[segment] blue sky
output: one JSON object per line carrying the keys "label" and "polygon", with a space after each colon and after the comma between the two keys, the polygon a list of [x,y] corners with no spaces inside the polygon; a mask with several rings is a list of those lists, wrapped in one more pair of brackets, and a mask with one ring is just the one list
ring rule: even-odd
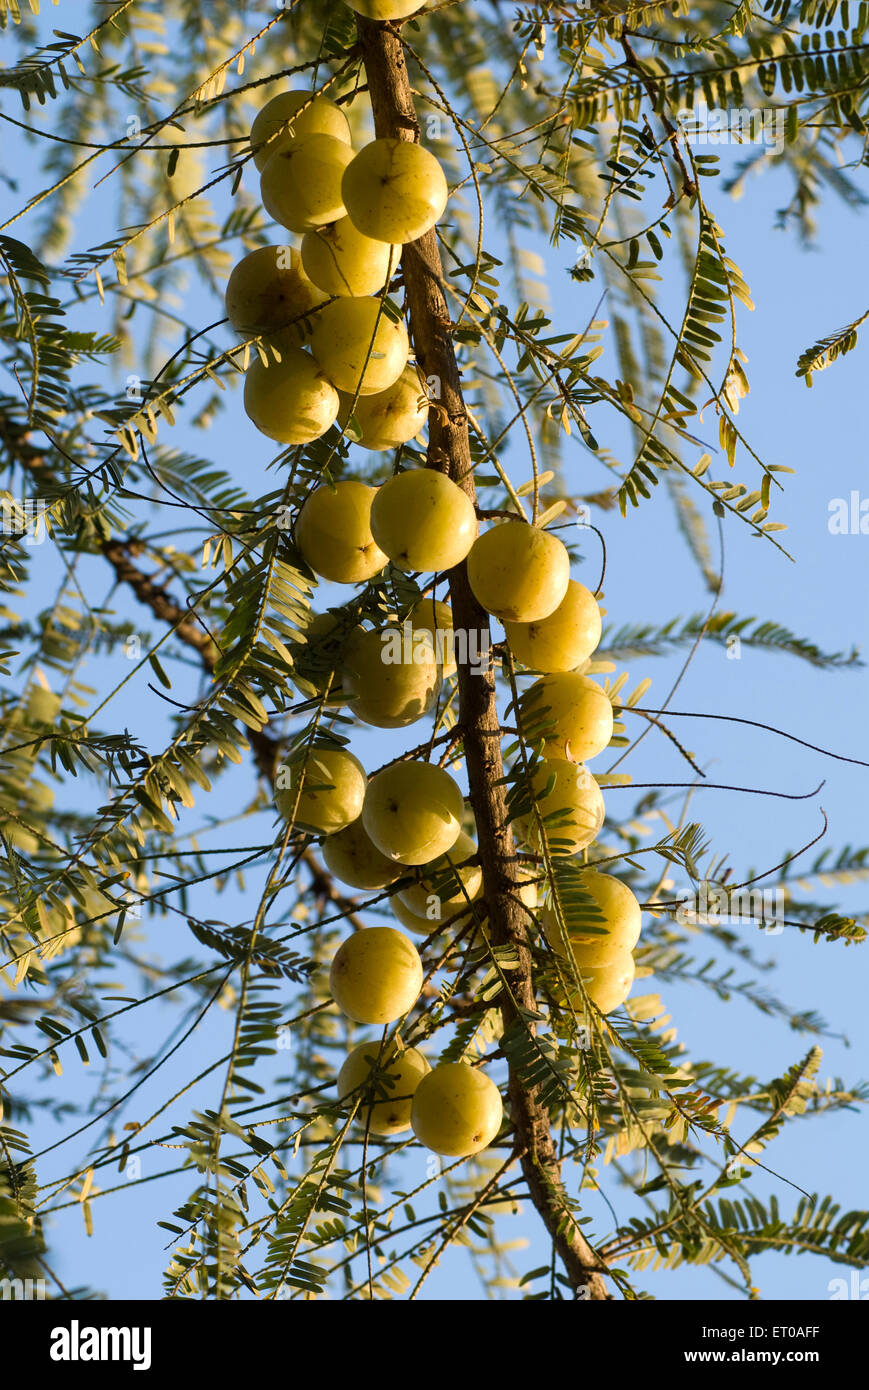
{"label": "blue sky", "polygon": [[[739,342],[746,352],[751,394],[742,404],[739,421],[763,461],[793,467],[774,516],[789,523],[783,540],[796,559],[793,564],[728,520],[722,608],[778,621],[828,650],[869,647],[867,588],[869,535],[832,535],[828,523],[834,498],[867,497],[864,408],[868,348],[859,348],[816,379],[812,391],[793,375],[799,351],[868,307],[864,219],[831,199],[820,212],[817,244],[807,252],[790,233],[773,230],[775,213],[791,196],[786,179],[776,173],[752,181],[739,202],[706,187],[728,247],[753,291],[756,312],[740,311]],[[708,721],[674,721],[674,728],[714,780],[797,792],[827,782],[814,801],[792,802],[709,790],[697,794],[694,810],[720,850],[729,849],[739,879],[770,866],[818,832],[821,805],[829,818],[828,844],[867,842],[867,769],[829,760],[762,731]],[[824,674],[790,658],[743,651],[737,661],[712,644],[700,648],[672,706],[766,721],[834,751],[869,760],[865,723],[869,682],[866,669]],[[95,1201],[95,1235],[85,1241],[80,1213],[72,1208],[55,1218],[56,1266],[64,1279],[105,1289],[113,1296],[155,1297],[166,1235],[154,1226],[194,1185],[189,1174]],[[610,623],[658,622],[704,609],[708,601],[662,489],[623,520],[613,511],[593,519],[605,532],[608,554],[605,605]],[[864,1072],[869,1029],[865,1007],[866,951],[821,944],[788,930],[765,942],[761,953],[777,966],[762,982],[794,1006],[820,1012],[840,1037],[826,1039],[822,1073],[856,1081]],[[653,982],[689,1052],[768,1079],[806,1053],[810,1041],[737,1001],[721,1004],[701,988]],[[865,1205],[866,1118],[855,1113],[792,1124],[764,1157],[780,1177],[764,1174],[751,1188],[762,1196],[775,1192],[785,1213],[792,1209],[800,1189],[835,1192],[844,1207]],[[205,437],[178,426],[178,441],[210,455],[254,492],[273,450],[248,424],[237,393]],[[767,1255],[755,1265],[763,1296],[824,1301],[830,1280],[844,1271],[825,1261]],[[601,293],[597,282],[580,285],[568,277],[572,247],[548,248],[528,237],[527,245],[545,254],[556,330],[576,330],[586,323]],[[230,1017],[222,1014],[144,1087],[131,1116],[139,1119],[201,1068],[217,1049]],[[105,716],[158,747],[166,714],[142,679],[131,682]],[[733,1298],[736,1293],[708,1271],[640,1274],[636,1283],[659,1298]],[[684,780],[684,766],[666,742],[651,734],[629,765],[636,782]],[[466,1254],[449,1256],[427,1285],[427,1298],[479,1296]],[[613,478],[578,441],[565,453],[565,476],[578,491],[610,486]],[[648,673],[655,681],[644,703],[657,708],[680,667],[681,658],[631,663],[631,686]],[[178,1014],[153,1008],[122,1032],[129,1043],[154,1048],[154,1037],[176,1025]],[[530,1269],[547,1258],[532,1212],[501,1234],[532,1241],[532,1250],[517,1251],[518,1268]],[[177,917],[149,926],[149,942],[169,960],[187,952]],[[107,235],[99,199],[77,224],[73,249],[80,250]],[[365,731],[357,750],[368,767],[395,753],[394,736]],[[602,444],[619,452],[626,441],[611,416],[592,410],[589,421]],[[82,1139],[43,1160],[43,1181],[85,1155]],[[15,135],[6,144],[23,191],[34,190],[28,156]],[[195,285],[188,313],[208,323],[219,316],[220,303]],[[179,1123],[191,1104],[214,1104],[218,1086],[213,1080],[192,1093],[170,1118]],[[122,654],[94,663],[92,684],[118,682]],[[250,912],[258,882],[252,875],[247,891],[229,897],[241,920]],[[597,1235],[608,1231],[611,1217],[593,1196],[587,1204]],[[843,910],[865,906],[864,885],[837,893]],[[607,1191],[620,1220],[637,1209],[608,1182]],[[225,784],[242,800],[253,788],[244,769]],[[44,602],[57,573],[46,549],[40,599]],[[269,820],[261,816],[258,830],[242,829],[245,845],[269,837]],[[154,1177],[161,1152],[172,1167],[173,1149],[147,1154],[143,1173]],[[715,419],[710,411],[696,431],[715,445]],[[408,1161],[408,1176],[420,1180],[425,1158],[416,1153]],[[518,450],[506,460],[518,479],[528,468]],[[81,1075],[71,1061],[67,1084],[84,1095]],[[609,806],[630,805],[630,792],[611,792]],[[598,573],[594,549],[578,577]],[[109,325],[90,306],[88,322],[103,331]],[[226,900],[211,900],[217,916],[232,911]],[[750,465],[741,461],[736,474],[748,482]],[[20,114],[8,95],[1,109]],[[59,1137],[42,1125],[45,1142]],[[321,607],[336,599],[324,589]],[[149,614],[142,629],[157,630]],[[716,458],[715,477],[727,467]]]}

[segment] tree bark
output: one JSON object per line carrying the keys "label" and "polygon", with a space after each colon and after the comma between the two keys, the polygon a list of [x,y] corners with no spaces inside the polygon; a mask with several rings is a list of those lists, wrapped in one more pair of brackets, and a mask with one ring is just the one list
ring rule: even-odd
{"label": "tree bark", "polygon": [[[506,803],[494,667],[490,658],[487,671],[459,661],[459,715],[471,802],[474,811],[492,945],[512,947],[518,956],[518,968],[507,973],[508,986],[500,1001],[505,1029],[515,1021],[518,1009],[535,1011],[536,1005],[524,912],[518,892],[520,875]],[[451,317],[443,288],[443,269],[435,230],[403,249],[402,263],[414,350],[424,376],[438,379],[440,396],[429,414],[428,466],[446,473],[476,501],[467,416],[452,335]],[[562,1190],[561,1173],[547,1112],[533,1090],[526,1090],[511,1066],[508,1092],[517,1150],[532,1201],[542,1217],[577,1297],[598,1300],[610,1298],[603,1277],[605,1266],[557,1199]],[[357,17],[357,27],[366,71],[377,136],[414,141],[420,136],[402,41],[396,28]],[[464,562],[448,574],[455,631],[479,633],[491,651],[489,616],[472,594]]]}

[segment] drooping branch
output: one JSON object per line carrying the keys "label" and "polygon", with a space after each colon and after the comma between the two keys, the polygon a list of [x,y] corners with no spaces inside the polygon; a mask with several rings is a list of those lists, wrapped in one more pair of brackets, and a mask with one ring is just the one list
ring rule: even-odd
{"label": "drooping branch", "polygon": [[118,582],[129,586],[138,600],[152,611],[155,617],[171,626],[177,639],[198,653],[206,670],[212,671],[220,651],[212,638],[198,623],[194,613],[183,608],[167,591],[163,584],[158,583],[135,564],[131,558],[129,542],[116,538],[101,543],[102,553],[112,566]]}
{"label": "drooping branch", "polygon": [[[519,895],[520,871],[506,805],[494,668],[483,671],[464,661],[458,666],[459,712],[471,802],[474,809],[492,945],[513,947],[519,967],[506,972],[507,986],[500,1004],[506,1028],[516,1020],[518,1010],[533,1011],[536,1007],[524,910]],[[439,397],[429,416],[428,466],[448,474],[475,501],[469,433],[436,232],[432,231],[404,248],[402,259],[413,345],[423,374],[439,384]],[[576,1295],[600,1301],[610,1297],[603,1279],[607,1269],[565,1210],[560,1168],[548,1114],[534,1089],[526,1089],[511,1066],[509,1097],[518,1153],[531,1198],[545,1223]],[[416,140],[419,130],[401,37],[394,27],[356,19],[378,137]],[[464,563],[449,573],[454,629],[489,637],[489,617],[473,597]]]}

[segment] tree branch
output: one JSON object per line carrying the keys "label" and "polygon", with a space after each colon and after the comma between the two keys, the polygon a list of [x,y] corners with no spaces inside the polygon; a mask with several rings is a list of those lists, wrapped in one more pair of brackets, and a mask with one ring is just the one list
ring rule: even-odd
{"label": "tree branch", "polygon": [[138,600],[150,609],[155,617],[173,628],[175,637],[198,653],[206,670],[210,672],[213,668],[220,651],[210,635],[198,624],[194,613],[182,607],[167,591],[165,585],[157,583],[134,563],[131,557],[131,543],[117,538],[101,542],[101,551],[113,568],[118,582],[129,586]]}
{"label": "tree branch", "polygon": [[[99,548],[113,569],[118,582],[129,587],[139,602],[148,607],[155,617],[173,628],[175,637],[198,654],[205,672],[212,673],[220,654],[218,645],[197,619],[197,615],[167,592],[165,584],[157,582],[133,561],[137,543],[126,539],[114,537],[102,542]],[[31,444],[28,430],[16,426],[0,411],[0,440],[13,460],[39,481],[40,477],[53,478],[52,470],[43,450]],[[247,734],[259,772],[272,785],[280,749],[279,741],[264,732],[247,729]]]}
{"label": "tree branch", "polygon": [[[464,662],[458,668],[460,715],[471,802],[475,813],[480,857],[493,946],[510,945],[518,955],[518,968],[506,973],[508,987],[500,1002],[506,1028],[519,1013],[536,1007],[524,913],[517,886],[521,876],[506,805],[494,671],[491,659],[484,674]],[[476,501],[467,417],[451,332],[451,319],[443,289],[443,269],[435,231],[404,247],[402,261],[414,348],[424,375],[439,378],[440,400],[429,416],[428,466],[447,474]],[[602,1301],[609,1297],[602,1275],[607,1270],[574,1221],[566,1219],[561,1174],[548,1114],[535,1089],[526,1090],[511,1066],[509,1085],[511,1114],[530,1195],[547,1228],[576,1295]],[[356,17],[378,137],[412,140],[419,132],[402,42],[397,29]],[[448,574],[455,630],[489,632],[489,617],[473,597],[464,563]]]}
{"label": "tree branch", "polygon": [[[128,542],[113,538],[102,543],[102,553],[112,566],[119,582],[127,585],[141,603],[148,607],[157,618],[171,627],[179,641],[193,649],[199,656],[204,669],[209,673],[213,671],[220,653],[217,644],[205,629],[199,626],[193,613],[178,603],[167,591],[164,585],[158,584],[130,559]],[[280,746],[279,741],[261,730],[257,731],[248,728],[246,732],[259,772],[269,783],[273,785]]]}
{"label": "tree branch", "polygon": [[620,36],[621,44],[626,57],[627,65],[637,73],[653,107],[657,112],[667,134],[672,154],[682,176],[684,193],[689,197],[695,197],[698,191],[696,183],[684,160],[678,141],[678,132],[668,116],[660,99],[657,85],[647,72],[633,50],[629,40],[630,32],[625,25]]}

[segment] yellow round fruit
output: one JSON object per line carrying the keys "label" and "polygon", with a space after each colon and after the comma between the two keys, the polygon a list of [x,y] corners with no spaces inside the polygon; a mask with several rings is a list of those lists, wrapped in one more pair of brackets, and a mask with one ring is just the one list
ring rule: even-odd
{"label": "yellow round fruit", "polygon": [[526,691],[520,702],[520,725],[526,738],[533,742],[543,739],[543,756],[561,758],[575,762],[584,762],[602,752],[609,745],[613,732],[613,706],[606,692],[590,678],[575,672],[565,672],[543,676]]}
{"label": "yellow round fruit", "polygon": [[340,392],[339,422],[345,429],[352,412],[362,436],[353,440],[362,447],[374,451],[395,449],[415,438],[427,423],[429,407],[428,399],[418,369],[409,364],[394,384],[382,392],[358,398],[353,406],[353,396]]}
{"label": "yellow round fruit", "polygon": [[362,1103],[356,1112],[355,1120],[373,1135],[388,1136],[410,1129],[412,1098],[421,1079],[430,1069],[425,1057],[413,1047],[399,1052],[394,1043],[383,1045],[376,1041],[360,1043],[349,1053],[338,1074],[337,1089],[340,1102],[355,1101],[361,1091]]}
{"label": "yellow round fruit", "polygon": [[600,608],[593,594],[578,581],[571,579],[564,599],[548,617],[531,623],[504,622],[505,630],[510,648],[515,658],[525,666],[546,673],[573,671],[590,657],[600,642],[602,626]]}
{"label": "yellow round fruit", "polygon": [[460,1062],[437,1065],[422,1078],[413,1097],[411,1121],[414,1134],[424,1146],[441,1155],[456,1158],[470,1156],[487,1147],[496,1136],[502,1123],[503,1109],[500,1093],[494,1083],[479,1069]]}
{"label": "yellow round fruit", "polygon": [[302,319],[325,300],[326,295],[313,284],[304,271],[299,253],[295,248],[284,246],[259,247],[244,257],[235,265],[228,280],[225,295],[227,316],[233,328],[246,336],[275,333]]}
{"label": "yellow round fruit", "polygon": [[343,829],[360,817],[364,801],[367,779],[363,766],[355,756],[345,750],[317,747],[307,751],[278,770],[276,804],[280,813],[286,818],[293,817],[295,825],[328,835]]}
{"label": "yellow round fruit", "polygon": [[428,864],[453,848],[460,834],[463,809],[463,797],[459,786],[445,770],[433,764],[414,761],[401,761],[388,766],[370,779],[363,808],[363,823],[374,844],[390,859],[412,866]]}
{"label": "yellow round fruit", "polygon": [[[531,779],[541,819],[554,816],[552,823],[546,826],[547,841],[552,855],[569,855],[587,847],[595,840],[603,825],[605,816],[604,800],[597,782],[582,766],[560,759],[547,759],[538,765]],[[537,821],[533,813],[517,818],[514,825],[517,834],[534,852],[539,852],[540,839]],[[550,781],[554,783],[548,794],[544,794]]]}
{"label": "yellow round fruit", "polygon": [[426,597],[419,600],[409,612],[408,618],[414,630],[427,631],[433,640],[437,657],[442,666],[444,678],[456,674],[457,664],[455,658],[455,637],[452,613],[449,603]]}
{"label": "yellow round fruit", "polygon": [[418,999],[423,983],[422,963],[417,949],[405,935],[392,927],[372,927],[358,931],[340,946],[332,962],[330,974],[330,988],[334,1001],[345,1015],[358,1023],[384,1025],[392,1022],[408,1012]]}
{"label": "yellow round fruit", "polygon": [[321,850],[324,862],[328,870],[343,883],[360,890],[372,891],[384,888],[399,878],[401,870],[377,849],[364,828],[361,816],[338,832],[328,835],[322,842]]}
{"label": "yellow round fruit", "polygon": [[[638,900],[630,888],[616,877],[593,870],[585,870],[576,876],[575,885],[591,897],[604,921],[588,921],[587,930],[583,930],[584,923],[579,919],[580,906],[578,902],[573,918],[568,906],[565,915],[571,949],[579,969],[595,968],[632,951],[640,937],[642,914]],[[546,938],[554,949],[566,954],[565,938],[552,905],[548,904],[542,909],[541,920]]]}
{"label": "yellow round fruit", "polygon": [[425,0],[345,0],[349,7],[355,12],[369,19],[377,21],[388,21],[405,18],[415,13],[423,8]]}
{"label": "yellow round fruit", "polygon": [[377,542],[398,568],[409,572],[449,570],[466,558],[477,536],[478,527],[474,506],[467,494],[444,474],[432,469],[413,469],[396,475],[381,486],[373,504],[371,516],[372,530]]}
{"label": "yellow round fruit", "polygon": [[342,194],[347,212],[356,227],[367,236],[392,243],[412,242],[435,226],[446,208],[449,192],[445,174],[438,160],[421,145],[389,138],[375,140],[361,149],[347,168],[342,185]]}
{"label": "yellow round fruit", "polygon": [[[592,1003],[606,1016],[624,1003],[630,993],[635,976],[635,963],[631,954],[626,952],[601,965],[582,969],[581,976],[584,987]],[[571,997],[571,1005],[577,1013],[584,1007],[581,992],[577,990]]]}
{"label": "yellow round fruit", "polygon": [[410,724],[425,716],[434,708],[440,691],[442,674],[430,635],[392,627],[374,630],[359,630],[351,635],[345,650],[344,691],[354,713],[366,723],[383,728],[399,728]]}
{"label": "yellow round fruit", "polygon": [[358,297],[374,295],[388,283],[398,266],[401,250],[399,246],[375,240],[360,233],[346,215],[328,226],[306,233],[301,244],[301,258],[306,273],[315,286],[330,296]]}
{"label": "yellow round fruit", "polygon": [[439,918],[431,918],[415,913],[403,902],[398,894],[394,894],[390,900],[390,906],[394,916],[406,929],[420,936],[428,937],[441,928]]}
{"label": "yellow round fruit", "polygon": [[376,490],[353,480],[337,482],[333,488],[323,484],[309,495],[300,511],[295,528],[295,542],[305,561],[316,574],[323,578],[337,583],[352,584],[366,581],[381,571],[388,559],[374,541],[370,526],[370,513]]}
{"label": "yellow round fruit", "polygon": [[[351,138],[349,123],[340,108],[323,95],[312,98],[311,92],[289,91],[276,95],[261,109],[254,120],[250,134],[250,145],[254,152],[254,165],[261,172],[272,155],[288,148],[296,141],[317,134],[325,134],[349,145]],[[288,121],[293,122],[282,134],[276,134]]]}
{"label": "yellow round fruit", "polygon": [[425,917],[430,907],[438,907],[434,899],[439,899],[440,915],[431,919],[430,931],[437,921],[451,916],[470,901],[477,899],[483,890],[482,870],[479,864],[465,863],[477,854],[477,844],[463,829],[450,851],[416,872],[414,885],[400,891],[397,896],[418,917]]}
{"label": "yellow round fruit", "polygon": [[310,443],[324,435],[337,419],[339,400],[337,393],[314,359],[300,347],[282,345],[280,363],[270,357],[267,367],[258,356],[252,362],[245,374],[244,391],[244,408],[252,423],[270,439],[288,445],[300,445]]}
{"label": "yellow round fruit", "polygon": [[563,600],[568,588],[570,563],[568,553],[562,542],[550,533],[526,522],[518,520],[500,523],[478,537],[468,557],[468,580],[480,605],[502,621],[532,623],[549,616]]}
{"label": "yellow round fruit", "polygon": [[405,369],[409,353],[408,335],[403,321],[395,321],[384,311],[382,300],[371,297],[337,299],[318,311],[311,341],[311,350],[327,377],[337,389],[348,394],[366,396],[383,392],[395,383]]}
{"label": "yellow round fruit", "polygon": [[270,156],[261,173],[260,182],[261,199],[266,210],[272,218],[295,233],[307,232],[337,220],[345,215],[341,192],[342,174],[354,155],[349,145],[329,135],[315,134],[292,143],[285,149]]}

